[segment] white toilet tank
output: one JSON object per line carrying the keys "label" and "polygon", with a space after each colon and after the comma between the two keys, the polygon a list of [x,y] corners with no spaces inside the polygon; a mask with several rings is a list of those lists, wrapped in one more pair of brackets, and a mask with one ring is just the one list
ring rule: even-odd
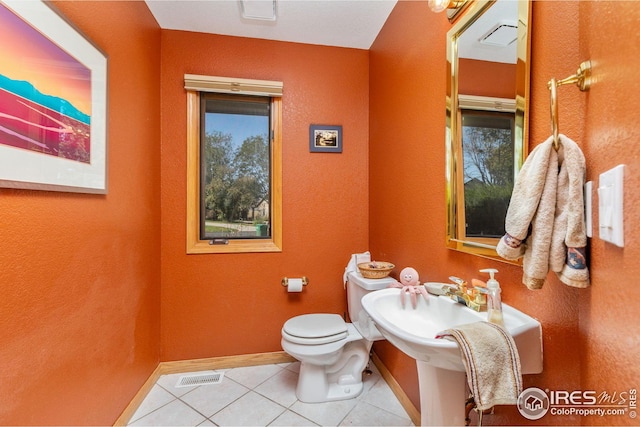
{"label": "white toilet tank", "polygon": [[362,307],[361,300],[365,295],[371,292],[387,288],[392,283],[396,280],[390,277],[378,279],[371,279],[365,278],[358,272],[351,272],[348,274],[347,293],[347,299],[349,316],[351,323],[353,323],[365,339],[374,340],[382,339],[382,337],[375,327],[372,321]]}

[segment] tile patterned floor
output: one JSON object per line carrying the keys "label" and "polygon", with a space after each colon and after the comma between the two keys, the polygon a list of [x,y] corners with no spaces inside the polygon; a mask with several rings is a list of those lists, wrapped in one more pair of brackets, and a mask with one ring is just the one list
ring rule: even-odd
{"label": "tile patterned floor", "polygon": [[225,370],[222,383],[179,388],[175,386],[182,374],[162,375],[131,419],[129,425],[136,426],[413,426],[411,420],[373,364],[371,362],[372,375],[365,377],[364,392],[354,399],[318,404],[307,404],[297,400],[295,392],[300,362],[237,368]]}

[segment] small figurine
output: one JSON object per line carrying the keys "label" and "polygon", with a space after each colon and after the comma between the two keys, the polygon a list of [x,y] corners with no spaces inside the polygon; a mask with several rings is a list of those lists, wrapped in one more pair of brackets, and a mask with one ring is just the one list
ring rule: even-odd
{"label": "small figurine", "polygon": [[390,287],[397,288],[401,288],[401,302],[404,309],[405,305],[405,293],[409,293],[414,310],[417,304],[417,294],[420,293],[425,298],[429,297],[425,287],[420,285],[418,272],[414,268],[406,267],[400,273],[400,282],[396,281],[391,284]]}

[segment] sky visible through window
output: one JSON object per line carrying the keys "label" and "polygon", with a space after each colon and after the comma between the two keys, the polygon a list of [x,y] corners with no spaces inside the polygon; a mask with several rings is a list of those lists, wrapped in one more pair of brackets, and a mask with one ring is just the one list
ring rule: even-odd
{"label": "sky visible through window", "polygon": [[206,113],[206,132],[209,133],[215,131],[219,131],[225,134],[231,134],[233,138],[232,142],[234,149],[238,148],[247,138],[260,135],[266,136],[268,132],[268,116],[241,115],[237,114]]}

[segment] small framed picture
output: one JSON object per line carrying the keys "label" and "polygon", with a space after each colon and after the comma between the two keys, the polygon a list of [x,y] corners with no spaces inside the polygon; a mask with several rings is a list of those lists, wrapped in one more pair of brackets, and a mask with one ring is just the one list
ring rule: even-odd
{"label": "small framed picture", "polygon": [[310,125],[310,152],[321,152],[342,153],[342,126],[326,125]]}

